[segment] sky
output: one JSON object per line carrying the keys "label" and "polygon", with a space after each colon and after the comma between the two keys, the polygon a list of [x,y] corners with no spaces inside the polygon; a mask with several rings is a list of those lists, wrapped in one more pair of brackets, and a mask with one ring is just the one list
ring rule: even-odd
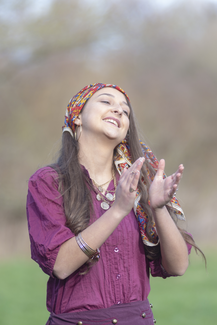
{"label": "sky", "polygon": [[[40,13],[47,10],[49,7],[52,1],[53,0],[39,0],[35,1],[33,0],[33,9],[36,13]],[[171,5],[175,5],[183,1],[181,0],[153,0],[150,2],[155,3],[158,8],[163,10],[169,8]],[[189,2],[192,2],[199,5],[201,2],[201,4],[206,3],[215,3],[217,6],[217,0],[189,0]],[[90,2],[96,2],[101,0],[84,0]],[[123,1],[125,0],[121,0]]]}
{"label": "sky", "polygon": [[[157,2],[156,3],[159,8],[166,8],[177,3],[182,2],[179,0],[153,0],[153,2]],[[196,4],[199,3],[197,4],[204,3],[216,3],[217,5],[217,0],[192,0],[190,1]]]}
{"label": "sky", "polygon": [[[31,7],[28,8],[28,14],[35,16],[36,16],[40,15],[48,10],[53,0],[29,0],[33,2],[32,3]],[[171,6],[177,5],[178,4],[184,0],[148,0],[153,4],[160,10],[166,10]],[[0,14],[0,18],[4,17],[8,18],[8,17],[12,18],[13,14],[10,10],[10,3],[16,2],[16,0],[4,0],[2,3]],[[185,0],[186,2],[193,3],[199,6],[200,4],[209,3],[213,3],[217,5],[217,0]],[[102,0],[80,0],[84,2],[95,3],[100,1]],[[126,0],[122,0],[123,2]]]}

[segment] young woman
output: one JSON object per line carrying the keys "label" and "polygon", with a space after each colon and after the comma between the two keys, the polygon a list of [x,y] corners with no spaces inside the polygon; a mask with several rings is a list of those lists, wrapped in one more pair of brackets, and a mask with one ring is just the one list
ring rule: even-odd
{"label": "young woman", "polygon": [[194,242],[190,236],[175,225],[176,218],[184,218],[183,212],[175,196],[184,168],[181,164],[175,173],[168,177],[164,175],[165,163],[163,159],[158,162],[149,148],[139,141],[130,100],[125,92],[116,85],[98,83],[84,87],[71,101],[67,108],[62,138],[62,147],[57,164],[39,169],[29,180],[29,190],[27,200],[27,211],[32,257],[40,266],[44,272],[50,276],[47,288],[47,307],[51,316],[46,324],[88,324],[149,325],[155,322],[148,299],[150,290],[149,275],[163,277],[183,275],[188,267],[188,254]]}

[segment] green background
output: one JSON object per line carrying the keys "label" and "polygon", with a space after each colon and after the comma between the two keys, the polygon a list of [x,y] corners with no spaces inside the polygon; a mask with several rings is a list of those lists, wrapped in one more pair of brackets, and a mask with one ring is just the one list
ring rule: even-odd
{"label": "green background", "polygon": [[[215,324],[217,317],[216,271],[217,265],[216,254],[216,250],[206,248],[205,252],[207,259],[207,269],[201,257],[196,255],[194,250],[190,257],[190,264],[188,269],[184,276],[180,277],[170,278],[164,280],[160,278],[151,278],[151,291],[149,299],[153,306],[153,312],[158,324],[163,325],[173,324],[178,325],[190,325]],[[30,260],[22,259],[24,260],[5,261],[0,264],[0,313],[1,317],[0,324],[5,325],[33,325],[46,324],[49,315],[46,309],[46,283],[48,278],[34,262]]]}

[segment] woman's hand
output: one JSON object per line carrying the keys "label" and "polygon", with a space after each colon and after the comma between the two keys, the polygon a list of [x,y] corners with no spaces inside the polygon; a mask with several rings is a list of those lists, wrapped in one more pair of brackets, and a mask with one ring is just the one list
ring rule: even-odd
{"label": "woman's hand", "polygon": [[154,179],[150,187],[149,192],[150,205],[152,209],[156,209],[164,207],[171,199],[174,195],[174,194],[177,189],[184,170],[184,166],[181,164],[176,172],[170,176],[169,176],[164,179],[163,177],[165,165],[165,159],[160,159],[158,169]]}
{"label": "woman's hand", "polygon": [[171,275],[179,276],[184,274],[188,266],[188,252],[186,244],[179,230],[174,222],[165,206],[169,202],[173,196],[178,187],[184,169],[183,165],[179,165],[178,170],[173,174],[164,179],[163,176],[165,166],[165,162],[162,158],[159,163],[158,169],[154,179],[150,187],[149,192],[150,206],[151,206],[160,243],[161,255],[161,261],[162,265],[167,272]]}
{"label": "woman's hand", "polygon": [[124,170],[119,180],[116,192],[116,198],[114,203],[112,207],[113,208],[121,215],[124,217],[130,212],[134,205],[138,183],[140,175],[140,171],[145,160],[145,159],[146,158],[142,157],[138,159],[137,159],[132,166],[128,169],[124,169]]}

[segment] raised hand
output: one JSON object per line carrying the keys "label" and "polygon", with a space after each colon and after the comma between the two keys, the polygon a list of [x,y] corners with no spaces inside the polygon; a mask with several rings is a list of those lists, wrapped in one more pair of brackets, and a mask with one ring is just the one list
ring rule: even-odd
{"label": "raised hand", "polygon": [[156,209],[161,208],[164,206],[170,201],[178,187],[181,178],[184,170],[184,166],[181,164],[176,172],[170,176],[169,176],[164,179],[163,177],[165,165],[165,160],[161,159],[159,162],[158,170],[152,183],[149,190],[149,194],[150,204],[151,208]]}
{"label": "raised hand", "polygon": [[116,192],[116,199],[113,205],[113,206],[119,213],[123,215],[123,217],[127,215],[131,210],[133,207],[136,195],[137,188],[140,175],[140,171],[145,160],[145,159],[146,158],[142,157],[138,159],[134,162],[134,163],[129,169],[125,169],[120,177]]}

